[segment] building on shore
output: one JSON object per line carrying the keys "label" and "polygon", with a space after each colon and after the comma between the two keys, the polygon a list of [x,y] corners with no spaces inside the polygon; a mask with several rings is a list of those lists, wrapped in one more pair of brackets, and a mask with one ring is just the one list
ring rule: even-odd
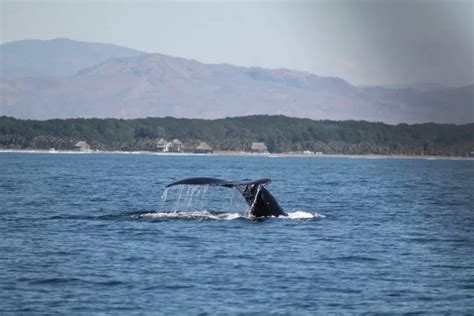
{"label": "building on shore", "polygon": [[73,146],[74,150],[85,152],[83,151],[90,151],[91,149],[90,145],[86,142],[84,141],[79,141]]}
{"label": "building on shore", "polygon": [[171,145],[169,149],[170,152],[183,152],[185,148],[183,144],[180,140],[176,139],[174,139],[171,143]]}
{"label": "building on shore", "polygon": [[211,147],[206,143],[205,142],[201,142],[194,150],[194,153],[212,153],[213,151]]}
{"label": "building on shore", "polygon": [[268,153],[268,150],[266,145],[262,142],[253,142],[251,146],[251,152],[256,153]]}
{"label": "building on shore", "polygon": [[157,142],[156,146],[156,150],[159,152],[166,152],[170,151],[171,144],[172,143],[168,142],[162,138]]}

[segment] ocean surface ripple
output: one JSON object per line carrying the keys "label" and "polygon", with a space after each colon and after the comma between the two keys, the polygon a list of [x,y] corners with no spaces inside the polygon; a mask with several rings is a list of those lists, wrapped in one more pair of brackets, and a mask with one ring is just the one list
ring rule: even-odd
{"label": "ocean surface ripple", "polygon": [[[338,312],[355,313],[474,313],[474,161],[407,159],[360,159],[313,157],[229,157],[99,154],[81,155],[0,153],[0,313],[67,314],[71,313],[208,314],[262,313],[305,314]],[[288,218],[253,219],[245,215],[245,204],[231,191],[197,192],[191,201],[180,192],[162,194],[165,184],[184,178],[196,176],[218,177],[231,180],[249,178],[273,178],[269,189],[289,214]],[[211,203],[201,208],[197,202]]]}

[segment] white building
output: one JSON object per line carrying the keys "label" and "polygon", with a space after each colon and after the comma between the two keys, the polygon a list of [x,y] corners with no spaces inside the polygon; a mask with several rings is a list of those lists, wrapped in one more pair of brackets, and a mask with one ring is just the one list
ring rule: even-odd
{"label": "white building", "polygon": [[157,143],[156,147],[157,151],[162,152],[168,152],[170,150],[171,144],[172,143],[168,142],[162,138],[157,142]]}

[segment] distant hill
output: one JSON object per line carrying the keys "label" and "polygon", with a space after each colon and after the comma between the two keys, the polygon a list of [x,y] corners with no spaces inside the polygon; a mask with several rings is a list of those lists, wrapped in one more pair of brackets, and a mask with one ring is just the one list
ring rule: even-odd
{"label": "distant hill", "polygon": [[[119,118],[160,117],[169,116],[191,118],[216,118],[260,114],[276,114],[317,119],[382,121],[388,123],[418,123],[422,122],[459,123],[474,123],[474,85],[457,89],[451,88],[422,91],[411,89],[390,89],[378,87],[358,88],[339,78],[318,76],[313,74],[285,69],[269,69],[240,67],[227,64],[207,64],[192,60],[157,54],[145,54],[123,48],[123,53],[133,55],[124,57],[112,57],[102,62],[88,65],[76,72],[79,66],[56,72],[71,75],[59,77],[3,78],[0,82],[0,114],[21,118],[41,119],[78,117]],[[42,43],[63,57],[69,53],[60,53],[55,41],[87,47],[86,51],[94,51],[93,47],[110,47],[100,44],[75,42],[67,40],[56,40]],[[118,53],[121,48],[112,45],[114,51]],[[58,59],[58,69],[65,63]],[[51,58],[45,66],[50,62],[54,63],[57,58]],[[19,56],[27,54],[25,48]]]}
{"label": "distant hill", "polygon": [[127,120],[111,119],[76,119],[37,121],[16,119],[8,117],[0,117],[0,148],[9,149],[71,149],[79,141],[87,141],[93,149],[134,151],[139,150],[155,151],[159,138],[170,140],[177,138],[184,142],[187,150],[192,151],[201,141],[205,141],[216,150],[248,150],[253,142],[265,142],[270,152],[309,151],[322,152],[328,154],[381,154],[465,156],[474,150],[474,124],[462,125],[428,123],[415,125],[400,124],[396,126],[362,121],[318,121],[280,116],[269,116],[263,115],[210,120],[197,119],[153,118]]}
{"label": "distant hill", "polygon": [[425,92],[428,91],[441,90],[445,90],[451,88],[448,86],[444,85],[440,83],[427,82],[421,83],[403,84],[369,85],[359,85],[359,87],[364,88],[382,88],[398,90],[403,89],[412,89]]}
{"label": "distant hill", "polygon": [[109,44],[93,43],[89,43],[60,38],[52,40],[25,40],[6,43],[0,45],[0,76],[5,78],[32,77],[46,77],[69,76],[73,75],[84,68],[99,64],[111,58],[137,56],[145,53],[144,52]]}

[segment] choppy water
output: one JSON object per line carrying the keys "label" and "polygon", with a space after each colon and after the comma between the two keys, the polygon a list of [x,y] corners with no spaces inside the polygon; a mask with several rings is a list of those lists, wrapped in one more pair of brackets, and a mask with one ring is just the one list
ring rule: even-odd
{"label": "choppy water", "polygon": [[[428,313],[453,312],[473,314],[474,307],[474,161],[390,159],[299,158],[184,156],[97,154],[76,155],[0,153],[0,312],[66,313],[78,312],[194,314],[272,313],[308,314],[332,312],[411,312]],[[221,210],[217,204],[210,208],[169,211],[175,205],[171,196],[162,204],[161,197],[165,185],[180,178],[206,176],[233,179],[270,177],[275,181],[268,187],[292,218],[250,219],[242,215],[243,207],[235,196],[210,194],[207,201],[229,203]]]}

